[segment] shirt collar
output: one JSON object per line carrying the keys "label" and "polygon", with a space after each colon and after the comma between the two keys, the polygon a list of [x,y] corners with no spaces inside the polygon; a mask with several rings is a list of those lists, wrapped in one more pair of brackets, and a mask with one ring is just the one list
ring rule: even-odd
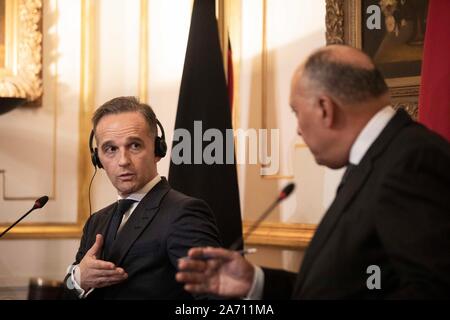
{"label": "shirt collar", "polygon": [[161,177],[158,173],[153,179],[148,182],[145,186],[136,192],[131,194],[126,197],[125,198],[119,195],[118,196],[118,200],[127,199],[131,199],[140,202],[145,196],[157,183],[161,181]]}
{"label": "shirt collar", "polygon": [[370,120],[359,134],[357,138],[353,144],[350,150],[349,160],[350,164],[358,165],[370,147],[383,130],[388,123],[395,114],[395,110],[390,106],[386,106],[375,114]]}

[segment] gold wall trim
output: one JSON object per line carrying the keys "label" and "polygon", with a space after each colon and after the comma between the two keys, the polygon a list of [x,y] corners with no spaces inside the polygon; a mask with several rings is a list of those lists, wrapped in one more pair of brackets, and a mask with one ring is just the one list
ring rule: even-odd
{"label": "gold wall trim", "polygon": [[228,1],[229,5],[228,29],[230,37],[231,48],[232,52],[233,66],[233,95],[232,122],[233,128],[240,128],[240,113],[241,109],[240,102],[240,75],[241,53],[242,40],[241,39],[241,20],[242,16],[241,9],[241,0],[232,0]]}
{"label": "gold wall trim", "polygon": [[139,47],[139,78],[138,82],[139,98],[141,102],[148,103],[148,83],[149,75],[148,77],[149,57],[148,59],[149,51],[148,52],[149,44],[149,38],[148,40],[149,28],[148,5],[148,0],[140,0],[140,29],[139,40],[140,38]]}
{"label": "gold wall trim", "polygon": [[[83,225],[77,223],[75,224],[69,224],[71,223],[63,224],[36,223],[28,224],[24,223],[16,226],[9,232],[3,237],[10,239],[75,239],[79,239],[82,231]],[[1,233],[5,228],[2,227],[0,230]]]}
{"label": "gold wall trim", "polygon": [[[269,60],[268,56],[267,39],[267,0],[262,0],[262,25],[261,48],[261,112],[261,129],[268,129],[267,113],[268,111],[267,95],[268,89],[268,66]],[[260,177],[265,180],[282,180],[286,179],[290,180],[294,179],[294,175],[290,174],[261,175],[261,173]]]}
{"label": "gold wall trim", "polygon": [[268,62],[267,41],[267,0],[263,0],[262,5],[262,28],[261,51],[261,125],[263,129],[268,129],[267,118],[267,91],[268,87],[267,82]]}
{"label": "gold wall trim", "polygon": [[[270,222],[263,222],[253,233],[246,242],[245,245],[254,245],[271,246],[289,249],[305,249],[309,244],[316,230],[316,226],[309,224],[292,223]],[[244,234],[245,234],[253,222],[244,221],[243,228]]]}
{"label": "gold wall trim", "polygon": [[96,11],[95,0],[82,0],[81,5],[81,59],[80,92],[79,126],[78,169],[78,214],[77,223],[83,224],[89,215],[88,193],[90,180],[93,169],[89,152],[88,140],[91,129],[91,125],[89,120],[92,116],[95,104],[95,96],[94,92],[95,86],[95,47],[96,41],[95,37],[96,33]]}

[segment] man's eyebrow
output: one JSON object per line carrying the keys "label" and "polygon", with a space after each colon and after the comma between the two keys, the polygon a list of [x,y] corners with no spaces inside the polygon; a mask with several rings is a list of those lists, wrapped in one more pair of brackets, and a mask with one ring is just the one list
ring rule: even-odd
{"label": "man's eyebrow", "polygon": [[114,145],[113,141],[109,140],[108,140],[104,142],[103,142],[100,147],[103,149],[106,147],[113,145]]}
{"label": "man's eyebrow", "polygon": [[[144,141],[143,139],[138,136],[131,136],[133,137],[128,137],[126,141],[127,144],[135,142],[139,142],[143,143]],[[108,140],[104,142],[100,145],[100,148],[104,149],[104,148],[115,145],[115,142],[111,140]]]}
{"label": "man's eyebrow", "polygon": [[139,141],[137,142],[141,142],[145,141],[141,138],[137,136],[134,136],[127,138],[127,142],[134,142]]}

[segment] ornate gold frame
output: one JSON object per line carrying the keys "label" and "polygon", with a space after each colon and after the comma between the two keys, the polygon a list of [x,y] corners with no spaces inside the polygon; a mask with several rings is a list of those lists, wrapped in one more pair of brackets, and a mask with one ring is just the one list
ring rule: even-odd
{"label": "ornate gold frame", "polygon": [[[361,0],[326,0],[326,36],[327,44],[347,44],[360,49],[362,45],[361,36]],[[387,79],[393,102],[395,108],[404,108],[412,117],[416,119],[418,114],[418,97],[419,93],[420,77],[405,77],[399,78]]]}
{"label": "ornate gold frame", "polygon": [[42,17],[42,0],[5,0],[5,68],[0,70],[0,97],[15,98],[22,98],[31,101],[38,99],[42,94],[43,90],[42,85],[41,71],[42,67],[42,34],[40,30],[40,24]]}

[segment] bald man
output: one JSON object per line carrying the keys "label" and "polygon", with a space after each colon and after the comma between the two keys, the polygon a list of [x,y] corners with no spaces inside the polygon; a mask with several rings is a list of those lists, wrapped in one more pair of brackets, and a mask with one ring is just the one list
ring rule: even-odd
{"label": "bald man", "polygon": [[368,56],[356,49],[345,46],[329,46],[316,51],[295,72],[292,82],[290,103],[298,121],[298,131],[313,154],[317,163],[334,169],[347,167],[334,200],[325,214],[306,252],[298,274],[258,267],[251,264],[236,252],[218,248],[194,248],[189,251],[190,259],[180,259],[177,280],[185,284],[185,289],[191,292],[208,292],[228,297],[258,299],[381,299],[450,298],[450,147],[448,142],[414,121],[402,110],[395,111],[390,105],[390,98],[385,81]]}

